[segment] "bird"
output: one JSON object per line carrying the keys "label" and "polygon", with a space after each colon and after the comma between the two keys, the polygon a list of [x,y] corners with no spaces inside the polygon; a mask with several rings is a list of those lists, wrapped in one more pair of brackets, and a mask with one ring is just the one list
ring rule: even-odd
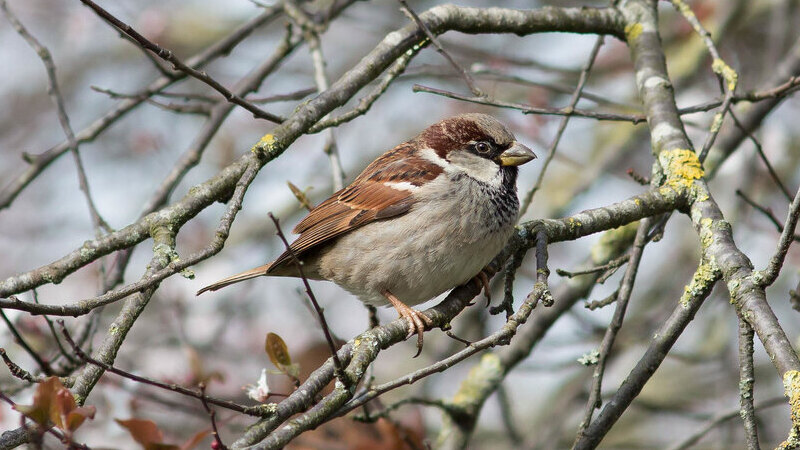
{"label": "bird", "polygon": [[300,236],[271,263],[222,279],[199,290],[197,295],[260,276],[301,276],[297,265],[300,261],[306,279],[333,281],[369,306],[393,306],[408,325],[407,339],[417,332],[417,355],[421,353],[424,331],[432,326],[430,319],[412,307],[471,280],[482,281],[486,289],[486,274],[482,271],[503,248],[514,231],[519,210],[516,186],[519,166],[537,158],[533,151],[517,141],[507,127],[490,114],[468,113],[447,118],[429,126],[415,137],[384,153],[367,166],[351,183],[312,209],[292,231]]}

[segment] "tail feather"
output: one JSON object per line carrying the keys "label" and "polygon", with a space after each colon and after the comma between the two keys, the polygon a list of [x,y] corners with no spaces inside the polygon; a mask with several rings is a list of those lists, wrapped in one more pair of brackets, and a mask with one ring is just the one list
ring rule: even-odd
{"label": "tail feather", "polygon": [[238,283],[238,282],[266,275],[271,265],[270,263],[266,265],[260,266],[238,274],[222,279],[199,290],[195,295],[199,295],[207,291],[214,291],[232,284]]}

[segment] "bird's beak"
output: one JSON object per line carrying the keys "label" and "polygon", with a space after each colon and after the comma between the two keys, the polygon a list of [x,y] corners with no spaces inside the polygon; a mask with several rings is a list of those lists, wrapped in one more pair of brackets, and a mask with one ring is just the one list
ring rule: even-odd
{"label": "bird's beak", "polygon": [[501,166],[518,166],[526,163],[538,157],[527,147],[515,141],[510,148],[500,154],[498,158]]}

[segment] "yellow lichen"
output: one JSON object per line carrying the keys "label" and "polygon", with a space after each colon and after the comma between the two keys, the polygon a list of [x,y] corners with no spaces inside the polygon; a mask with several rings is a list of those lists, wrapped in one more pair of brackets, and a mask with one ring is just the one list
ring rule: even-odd
{"label": "yellow lichen", "polygon": [[702,291],[709,289],[712,284],[720,277],[720,271],[713,258],[706,261],[702,261],[695,272],[692,279],[689,284],[685,286],[684,292],[680,299],[680,303],[683,308],[688,308],[692,299],[697,297]]}
{"label": "yellow lichen", "polygon": [[667,178],[666,184],[678,188],[683,187],[690,188],[694,180],[704,177],[704,171],[696,153],[694,151],[686,149],[676,149],[674,150],[662,151],[659,155],[659,160]]}
{"label": "yellow lichen", "polygon": [[257,153],[261,151],[269,151],[275,142],[275,136],[272,134],[265,134],[251,149],[252,152]]}
{"label": "yellow lichen", "polygon": [[715,58],[712,63],[712,70],[723,78],[727,82],[727,86],[729,91],[734,91],[738,82],[738,73],[720,58]]}
{"label": "yellow lichen", "polygon": [[721,112],[717,112],[714,116],[710,128],[710,132],[715,133],[719,131],[722,125],[723,121],[723,115]]}
{"label": "yellow lichen", "polygon": [[787,439],[778,447],[783,448],[796,448],[800,443],[800,371],[794,370],[790,370],[785,373],[783,377],[784,393],[789,398],[790,413],[792,424],[792,429]]}
{"label": "yellow lichen", "polygon": [[703,249],[707,251],[708,247],[713,243],[713,232],[712,228],[713,220],[710,218],[702,218],[700,221],[700,227],[699,232],[700,242]]}
{"label": "yellow lichen", "polygon": [[693,18],[697,18],[689,6],[681,0],[672,0],[673,5],[675,5],[684,16],[691,22]]}
{"label": "yellow lichen", "polygon": [[624,32],[625,33],[626,39],[629,43],[639,37],[643,31],[643,27],[641,23],[633,23],[625,25]]}

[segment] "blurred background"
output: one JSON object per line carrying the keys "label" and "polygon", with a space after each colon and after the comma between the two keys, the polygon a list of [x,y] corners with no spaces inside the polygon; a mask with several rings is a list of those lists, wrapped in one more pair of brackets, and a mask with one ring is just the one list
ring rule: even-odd
{"label": "blurred background", "polygon": [[[214,280],[270,261],[284,249],[267,214],[273,211],[287,233],[306,213],[286,184],[292,182],[316,204],[334,192],[324,133],[301,137],[279,158],[265,166],[251,186],[223,251],[193,268],[195,279],[174,276],[165,280],[121,347],[115,366],[143,375],[186,385],[209,378],[209,393],[248,404],[243,386],[255,383],[262,368],[274,369],[263,349],[267,332],[280,334],[305,376],[329,355],[299,280],[261,278],[197,298],[194,291]],[[698,430],[715,416],[738,409],[737,317],[724,288],[718,285],[658,372],[604,441],[602,448],[667,448]],[[569,448],[583,414],[593,369],[576,361],[597,348],[614,306],[589,311],[580,302],[558,320],[533,353],[504,382],[506,397],[487,401],[472,443],[474,448]],[[132,110],[79,148],[93,198],[102,217],[116,230],[133,223],[181,155],[191,150],[209,117],[173,110],[176,103],[207,111],[220,96],[195,80],[183,80],[164,90],[180,96],[157,96]],[[51,51],[73,130],[84,130],[122,101],[107,93],[136,94],[161,75],[142,50],[123,38],[78,1],[8,0],[8,8]],[[518,189],[523,198],[539,177],[543,159],[561,118],[478,105],[411,90],[414,83],[470,95],[463,81],[431,46],[420,53],[367,114],[334,129],[346,184],[377,156],[440,119],[463,112],[486,112],[499,118],[541,158],[522,167]],[[648,177],[653,163],[646,124],[571,118],[553,162],[522,221],[561,216],[619,201],[646,189],[626,174],[629,169]],[[439,39],[457,61],[472,72],[480,87],[493,98],[540,107],[565,107],[597,37],[558,33],[530,35],[467,35],[450,32]],[[4,278],[53,262],[96,236],[71,156],[64,153],[0,210],[0,277]],[[651,335],[671,312],[698,264],[698,238],[686,216],[673,215],[661,241],[647,245],[628,312],[606,372],[603,394],[612,394],[648,346]],[[38,56],[3,17],[0,32],[0,189],[9,184],[29,166],[20,156],[45,152],[65,139],[47,89],[47,75]],[[791,0],[709,0],[688,2],[713,36],[723,58],[740,73],[739,93],[762,90],[799,35],[800,2]],[[170,443],[181,443],[210,425],[201,404],[106,373],[86,402],[99,408],[96,418],[82,427],[75,437],[91,447],[138,448],[127,432],[111,419],[137,417],[155,420]],[[102,3],[110,12],[185,61],[262,12],[260,2],[193,0],[167,2],[140,0]],[[736,196],[737,189],[784,221],[789,203],[772,181],[751,142],[743,142],[720,166],[709,186],[733,228],[737,245],[762,269],[775,250],[779,232],[767,217]],[[409,23],[394,0],[358,1],[332,20],[321,38],[330,80],[335,80],[356,63],[388,33]],[[660,3],[660,28],[680,108],[719,99],[720,91],[705,47],[685,19],[667,2]],[[627,45],[607,36],[589,76],[579,108],[628,114],[640,112]],[[235,107],[205,148],[200,161],[171,192],[173,202],[238,158],[275,125]],[[789,95],[755,132],[775,170],[792,194],[800,182],[800,101]],[[270,112],[288,116],[299,102],[314,95],[314,70],[307,45],[298,47],[250,98],[294,94],[292,99],[262,104]],[[281,16],[257,29],[228,55],[214,60],[204,70],[230,87],[265,59],[284,37],[286,18]],[[373,367],[377,383],[391,380],[459,350],[463,345],[436,330],[426,335],[424,353],[414,360],[411,340],[382,352]],[[309,448],[396,448],[396,431],[356,424],[345,417],[301,438],[295,444]],[[368,312],[358,300],[329,282],[311,282],[335,335],[345,342],[368,327]],[[800,347],[800,312],[791,309],[790,294],[800,279],[800,251],[792,249],[777,283],[768,289],[770,304],[796,348]],[[60,305],[96,295],[103,281],[97,261],[56,284],[37,289],[40,302]],[[385,395],[384,405],[409,395],[450,398],[477,357],[439,374]],[[225,206],[217,203],[186,224],[178,235],[177,252],[184,256],[208,246]],[[550,246],[551,287],[569,282],[553,269],[579,270],[600,235]],[[474,341],[501,327],[504,317],[489,315],[481,299],[453,322],[455,335]],[[35,350],[51,357],[57,350],[44,318],[8,309],[5,313]],[[439,409],[407,405],[394,417],[420,439],[434,440],[442,421]],[[785,438],[789,425],[787,404],[758,410],[761,443],[772,447]],[[782,383],[757,339],[755,403],[782,396]],[[695,448],[741,448],[744,444],[739,418],[715,427]],[[606,2],[464,1],[458,4],[481,7],[606,6]],[[0,344],[14,362],[33,372],[37,366],[4,325],[0,327]],[[713,111],[683,116],[690,136],[698,149],[707,135]],[[218,409],[222,436],[232,441],[252,420],[245,416]],[[141,277],[151,257],[150,240],[139,245],[125,271],[126,283]],[[0,387],[19,403],[30,403],[32,391],[1,368]],[[535,262],[530,254],[517,275],[514,292],[518,302],[532,290]],[[119,301],[96,315],[97,344],[120,309]],[[617,289],[623,270],[593,289],[587,301],[602,299]],[[18,427],[19,415],[0,403],[0,430]],[[288,393],[292,384],[277,372],[269,377],[272,391]],[[411,5],[419,13],[439,3],[419,0]],[[396,318],[393,309],[379,309],[381,322]],[[325,10],[327,3],[306,3],[309,11]],[[78,327],[84,318],[66,318],[67,327]],[[116,263],[113,255],[102,260],[106,271]],[[502,298],[502,284],[496,279],[495,302]],[[355,106],[363,91],[342,110]]]}

